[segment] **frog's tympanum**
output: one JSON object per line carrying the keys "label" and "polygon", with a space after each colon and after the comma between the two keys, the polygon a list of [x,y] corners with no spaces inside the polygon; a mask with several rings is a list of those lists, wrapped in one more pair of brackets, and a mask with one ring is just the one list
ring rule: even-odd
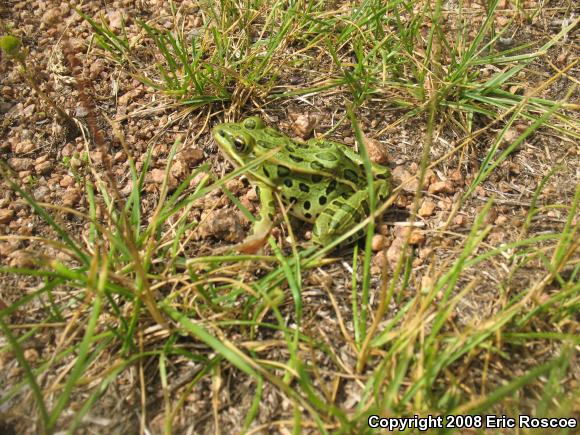
{"label": "frog's tympanum", "polygon": [[[255,187],[261,204],[261,209],[254,225],[253,232],[238,248],[243,251],[251,250],[266,238],[272,226],[276,203],[273,192],[278,192],[289,213],[301,220],[314,224],[312,241],[319,245],[326,245],[338,236],[343,234],[369,215],[369,194],[366,174],[362,158],[346,145],[322,139],[312,139],[304,143],[293,140],[274,129],[266,126],[259,117],[250,117],[239,123],[226,123],[217,125],[213,131],[216,142],[229,161],[236,167],[244,166],[261,157],[268,155],[258,166],[248,170],[247,176]],[[379,202],[383,200],[390,194],[389,170],[384,166],[372,164],[375,196]],[[365,232],[361,231],[347,241],[351,242]]]}

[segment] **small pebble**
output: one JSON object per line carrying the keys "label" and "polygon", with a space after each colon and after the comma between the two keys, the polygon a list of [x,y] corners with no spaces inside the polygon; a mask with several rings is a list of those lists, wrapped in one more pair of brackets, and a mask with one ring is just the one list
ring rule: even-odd
{"label": "small pebble", "polygon": [[68,175],[64,175],[61,179],[59,183],[61,187],[69,187],[73,185],[74,183],[74,179],[72,176]]}
{"label": "small pebble", "polygon": [[292,129],[296,135],[304,139],[308,138],[318,123],[318,118],[310,114],[302,114],[297,116],[293,124],[292,125]]}
{"label": "small pebble", "polygon": [[36,147],[36,146],[32,141],[28,140],[24,140],[20,142],[19,142],[12,146],[12,152],[19,155],[22,154],[27,154],[33,151]]}
{"label": "small pebble", "polygon": [[409,239],[409,244],[412,245],[421,245],[425,243],[426,239],[425,234],[421,231],[413,231]]}
{"label": "small pebble", "polygon": [[434,194],[446,193],[448,194],[453,193],[454,189],[452,184],[448,181],[439,181],[430,185],[428,191],[429,193]]}
{"label": "small pebble", "polygon": [[380,234],[375,234],[372,239],[371,248],[372,250],[376,252],[384,249],[387,245],[388,240],[384,235]]}
{"label": "small pebble", "polygon": [[0,209],[0,224],[6,224],[10,222],[14,216],[14,210],[10,209]]}
{"label": "small pebble", "polygon": [[436,206],[434,202],[428,199],[425,199],[422,203],[422,204],[418,212],[419,216],[423,217],[427,217],[433,215]]}
{"label": "small pebble", "polygon": [[34,164],[34,160],[30,158],[21,158],[13,157],[15,158],[10,158],[8,161],[9,166],[16,171],[20,172],[23,171],[27,171],[33,168]]}

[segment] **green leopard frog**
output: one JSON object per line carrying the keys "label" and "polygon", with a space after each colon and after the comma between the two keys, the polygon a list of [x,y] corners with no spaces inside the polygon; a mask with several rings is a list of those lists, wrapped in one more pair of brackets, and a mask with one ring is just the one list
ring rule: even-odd
{"label": "green leopard frog", "polygon": [[[312,139],[304,143],[293,140],[275,129],[266,126],[259,117],[250,117],[239,123],[225,123],[217,125],[213,130],[214,137],[220,149],[234,166],[242,167],[261,157],[269,156],[256,167],[248,170],[247,176],[255,187],[261,204],[260,212],[254,225],[252,234],[237,248],[242,251],[252,251],[257,246],[264,243],[271,229],[276,207],[274,192],[278,192],[289,213],[303,221],[313,223],[312,240],[315,244],[326,245],[349,230],[369,215],[369,194],[366,174],[362,158],[346,145],[322,139]],[[372,163],[372,171],[375,180],[374,189],[377,200],[383,201],[390,193],[390,173],[387,167]],[[347,240],[348,244],[365,233],[362,230]]]}

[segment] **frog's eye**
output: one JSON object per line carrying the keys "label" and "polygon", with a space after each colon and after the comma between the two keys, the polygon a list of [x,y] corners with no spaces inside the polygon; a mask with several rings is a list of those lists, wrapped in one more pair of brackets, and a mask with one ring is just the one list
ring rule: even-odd
{"label": "frog's eye", "polygon": [[233,142],[235,147],[238,152],[244,152],[246,149],[247,145],[245,141],[240,137],[236,137]]}

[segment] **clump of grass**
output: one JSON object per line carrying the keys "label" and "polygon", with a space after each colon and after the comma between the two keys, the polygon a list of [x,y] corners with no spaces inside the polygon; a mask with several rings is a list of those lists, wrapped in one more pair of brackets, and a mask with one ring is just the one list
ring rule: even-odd
{"label": "clump of grass", "polygon": [[[161,30],[152,23],[137,21],[152,43],[150,53],[155,60],[155,72],[138,57],[123,31],[118,36],[103,20],[97,21],[79,12],[91,24],[99,45],[117,61],[128,66],[135,76],[151,87],[179,98],[180,102],[197,107],[218,102],[228,102],[238,110],[251,98],[264,101],[286,99],[305,94],[321,94],[343,88],[356,108],[374,97],[385,97],[408,112],[406,118],[419,116],[426,112],[433,89],[437,89],[437,117],[471,132],[477,116],[492,118],[519,105],[521,117],[535,121],[554,108],[555,103],[546,99],[518,95],[508,91],[519,73],[546,54],[550,48],[562,41],[577,24],[576,20],[542,45],[529,43],[501,50],[498,43],[510,26],[496,32],[494,21],[498,14],[498,0],[494,0],[486,7],[484,20],[478,28],[473,28],[472,16],[460,7],[454,23],[458,27],[455,39],[447,39],[448,32],[442,16],[442,2],[429,3],[399,2],[386,4],[367,2],[363,6],[330,14],[323,3],[310,4],[305,10],[296,3],[285,7],[280,3],[257,2],[251,7],[241,7],[234,1],[222,1],[219,7],[206,9],[202,27],[187,33],[177,19],[174,30]],[[278,82],[288,74],[281,72],[287,69],[298,74],[311,64],[319,63],[320,53],[327,52],[333,64],[313,78],[318,84],[307,83],[299,89],[286,90]],[[560,131],[577,137],[572,129],[544,123]],[[482,75],[483,65],[499,71],[489,77]],[[557,118],[570,127],[571,120],[557,110]],[[427,26],[431,29],[425,38],[422,30]]]}
{"label": "clump of grass", "polygon": [[[263,19],[259,18],[266,9],[263,4],[256,9],[240,8],[233,1],[224,1],[220,6],[222,13],[211,7],[207,12],[210,22],[205,22],[202,28],[186,33],[178,22],[174,30],[162,30],[147,22],[137,21],[155,48],[151,52],[156,62],[153,71],[138,58],[131,48],[126,37],[117,35],[103,20],[97,21],[79,12],[92,26],[100,46],[117,61],[128,64],[131,72],[144,83],[167,94],[177,97],[182,103],[196,107],[218,102],[230,101],[233,95],[246,101],[252,94],[266,95],[275,82],[277,68],[283,66],[276,63],[287,42],[287,38],[301,23],[293,22],[300,5],[295,5],[284,11],[278,3]],[[252,29],[264,22],[257,39],[245,29]],[[240,38],[232,38],[232,31],[239,29]],[[241,23],[247,23],[245,28],[240,27]],[[174,16],[177,10],[171,9]],[[241,106],[244,101],[235,103]]]}

